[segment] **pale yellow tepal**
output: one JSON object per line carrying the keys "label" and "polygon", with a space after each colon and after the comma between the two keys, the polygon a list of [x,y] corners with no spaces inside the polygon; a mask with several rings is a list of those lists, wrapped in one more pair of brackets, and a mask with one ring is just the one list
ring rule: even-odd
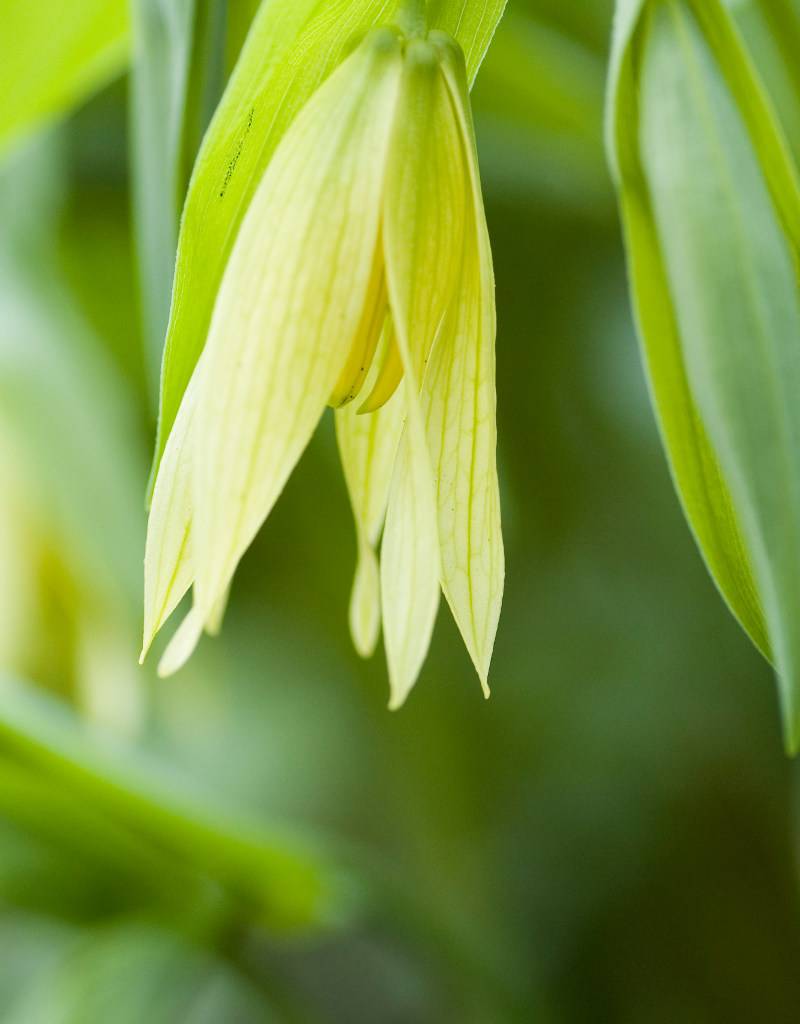
{"label": "pale yellow tepal", "polygon": [[416,679],[428,649],[441,589],[446,596],[485,690],[502,597],[504,568],[496,462],[494,273],[481,195],[463,56],[457,45],[441,32],[409,38],[392,28],[374,30],[313,96],[284,136],[244,219],[218,295],[206,345],[181,406],[158,473],[150,515],[145,566],[145,649],[191,585],[194,605],[165,652],[159,671],[172,673],[188,658],[203,631],[216,631],[237,565],[270,512],[328,404],[335,407],[338,440],[357,529],[358,563],[349,613],[353,639],[362,656],[373,653],[382,622],[391,682],[391,707],[401,705]]}

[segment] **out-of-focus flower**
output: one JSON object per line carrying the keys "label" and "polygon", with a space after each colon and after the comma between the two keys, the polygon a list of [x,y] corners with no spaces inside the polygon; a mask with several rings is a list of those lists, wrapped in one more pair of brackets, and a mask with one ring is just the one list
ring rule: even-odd
{"label": "out-of-focus flower", "polygon": [[[391,684],[391,706],[399,707],[415,682],[429,645],[442,588],[485,688],[499,614],[504,572],[496,464],[494,280],[475,151],[463,55],[454,40],[439,32],[404,34],[392,27],[374,30],[312,97],[283,138],[245,216],[217,298],[208,338],[171,433],[155,484],[146,551],[144,650],[192,584],[194,605],[162,658],[161,672],[173,672],[189,657],[202,632],[218,629],[231,577],[311,437],[327,403],[335,407],[340,449],[357,528],[359,558],[351,603],[351,627],[357,648],[365,656],[374,650],[382,617]],[[379,568],[376,548],[383,529]]]}
{"label": "out-of-focus flower", "polygon": [[130,637],[126,633],[125,605],[118,593],[110,592],[78,558],[50,510],[43,507],[29,467],[6,437],[0,443],[0,558],[0,672],[28,679],[43,687],[58,692],[76,704],[88,720],[129,736],[140,730],[144,714],[143,681],[132,673],[125,653]]}

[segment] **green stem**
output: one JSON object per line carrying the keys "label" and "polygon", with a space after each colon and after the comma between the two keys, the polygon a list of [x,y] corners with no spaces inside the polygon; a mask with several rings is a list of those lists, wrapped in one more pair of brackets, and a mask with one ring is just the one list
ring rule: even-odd
{"label": "green stem", "polygon": [[401,0],[396,16],[397,25],[406,36],[426,36],[428,27],[427,20],[427,0]]}

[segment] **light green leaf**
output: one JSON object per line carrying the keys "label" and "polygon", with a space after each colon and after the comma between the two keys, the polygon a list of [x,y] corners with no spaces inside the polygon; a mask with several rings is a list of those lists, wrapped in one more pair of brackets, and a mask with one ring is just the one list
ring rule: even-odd
{"label": "light green leaf", "polygon": [[692,389],[730,485],[752,559],[782,690],[788,745],[795,750],[800,740],[800,465],[800,406],[800,304],[795,255],[779,221],[751,136],[696,21],[678,3],[656,9],[644,49],[642,80],[642,150]]}
{"label": "light green leaf", "polygon": [[196,12],[196,0],[133,0],[132,72],[131,77],[132,178],[139,278],[146,349],[153,379],[157,379],[164,333],[168,320],[179,216],[185,185],[182,173],[182,145]]}
{"label": "light green leaf", "polygon": [[2,29],[0,36],[0,154],[18,139],[41,124],[58,116],[79,103],[122,71],[127,60],[128,42],[128,0],[73,0],[66,4],[49,0],[5,0],[2,11]]}
{"label": "light green leaf", "polygon": [[468,80],[471,87],[493,37],[506,5],[507,0],[428,0],[428,15],[430,27],[447,33],[458,42],[465,56]]}
{"label": "light green leaf", "polygon": [[325,854],[320,841],[280,825],[258,823],[194,787],[190,779],[178,775],[170,765],[125,746],[110,742],[107,733],[86,728],[65,706],[33,688],[5,677],[0,680],[0,754],[34,773],[40,781],[90,806],[93,814],[106,816],[114,834],[119,828],[130,834],[127,844],[145,848],[137,856],[146,870],[166,858],[168,871],[192,887],[198,878],[214,879],[231,898],[247,908],[251,918],[280,930],[313,929],[328,926],[353,895],[347,870]]}
{"label": "light green leaf", "polygon": [[138,456],[135,414],[131,396],[53,270],[40,263],[37,273],[17,267],[0,253],[0,422],[4,441],[16,452],[34,488],[36,505],[47,512],[47,520],[81,578],[94,580],[114,593],[127,595],[134,607],[141,596],[135,549],[141,542],[141,515],[135,510],[142,469]]}
{"label": "light green leaf", "polygon": [[800,193],[797,176],[772,110],[725,9],[716,0],[620,4],[609,122],[612,161],[619,177],[635,299],[654,392],[679,491],[709,566],[728,602],[763,651],[772,653],[781,682],[788,748],[796,749],[800,720],[797,702],[800,605],[800,426],[795,397],[800,386],[800,297],[796,267],[800,240]]}
{"label": "light green leaf", "polygon": [[[198,157],[183,214],[170,319],[164,353],[159,424],[154,470],[158,465],[184,392],[206,340],[215,298],[240,225],[266,167],[286,129],[314,91],[341,60],[348,47],[374,25],[392,21],[398,0],[264,0]],[[468,56],[469,75],[473,79],[507,0],[443,0],[435,5],[433,25],[451,28]]]}
{"label": "light green leaf", "polygon": [[225,8],[222,0],[133,0],[133,48],[131,81],[132,183],[139,280],[147,361],[155,395],[170,307],[180,213],[195,156],[222,89],[224,73]]}
{"label": "light green leaf", "polygon": [[123,1024],[175,1024],[180,1021],[195,1024],[220,1024],[224,1022],[257,1022],[265,1024],[276,1021],[262,995],[227,963],[179,935],[145,919],[114,924],[89,931],[62,961],[60,970],[53,980],[53,994],[63,1016],[63,1024]]}
{"label": "light green leaf", "polygon": [[800,51],[800,0],[726,0],[774,103],[796,160],[800,157],[800,61],[797,56]]}
{"label": "light green leaf", "polygon": [[609,160],[619,188],[634,309],[649,383],[676,488],[704,559],[725,600],[758,647],[768,656],[769,644],[758,597],[730,495],[691,394],[671,298],[638,149],[638,82],[636,74],[637,28],[647,0],[620,0],[617,7],[608,96],[607,133]]}

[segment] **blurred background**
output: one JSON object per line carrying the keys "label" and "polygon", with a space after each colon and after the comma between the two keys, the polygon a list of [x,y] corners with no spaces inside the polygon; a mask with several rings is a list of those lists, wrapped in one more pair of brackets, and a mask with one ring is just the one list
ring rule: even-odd
{"label": "blurred background", "polygon": [[[233,0],[207,17],[228,32],[227,56],[209,71],[195,117],[148,168],[131,140],[170,130],[169,118],[147,121],[148,49],[134,47],[135,72],[127,74],[127,14],[91,76],[56,98],[27,97],[11,56],[22,44],[13,9],[0,9],[0,321],[0,1019],[6,1024],[247,1024],[264,1021],[333,1024],[793,1022],[800,1006],[795,770],[783,755],[772,675],[730,617],[705,573],[671,487],[648,401],[628,306],[622,245],[602,144],[603,88],[611,19],[611,0],[513,0],[478,80],[474,100],[498,287],[499,450],[508,576],[487,704],[449,615],[441,614],[430,656],[406,708],[390,715],[383,654],[363,664],[352,651],[346,620],[356,545],[330,419],[326,419],[238,575],[224,632],[172,680],[138,667],[145,489],[155,416],[153,341],[162,331],[158,289],[139,268],[156,231],[175,232],[168,218],[142,212],[167,158],[180,194],[202,131],[256,4]],[[774,44],[741,2],[742,23],[760,54]],[[21,133],[13,117],[41,103],[41,126]],[[772,86],[791,117],[790,85],[776,73]],[[141,22],[140,41],[170,21]]]}

